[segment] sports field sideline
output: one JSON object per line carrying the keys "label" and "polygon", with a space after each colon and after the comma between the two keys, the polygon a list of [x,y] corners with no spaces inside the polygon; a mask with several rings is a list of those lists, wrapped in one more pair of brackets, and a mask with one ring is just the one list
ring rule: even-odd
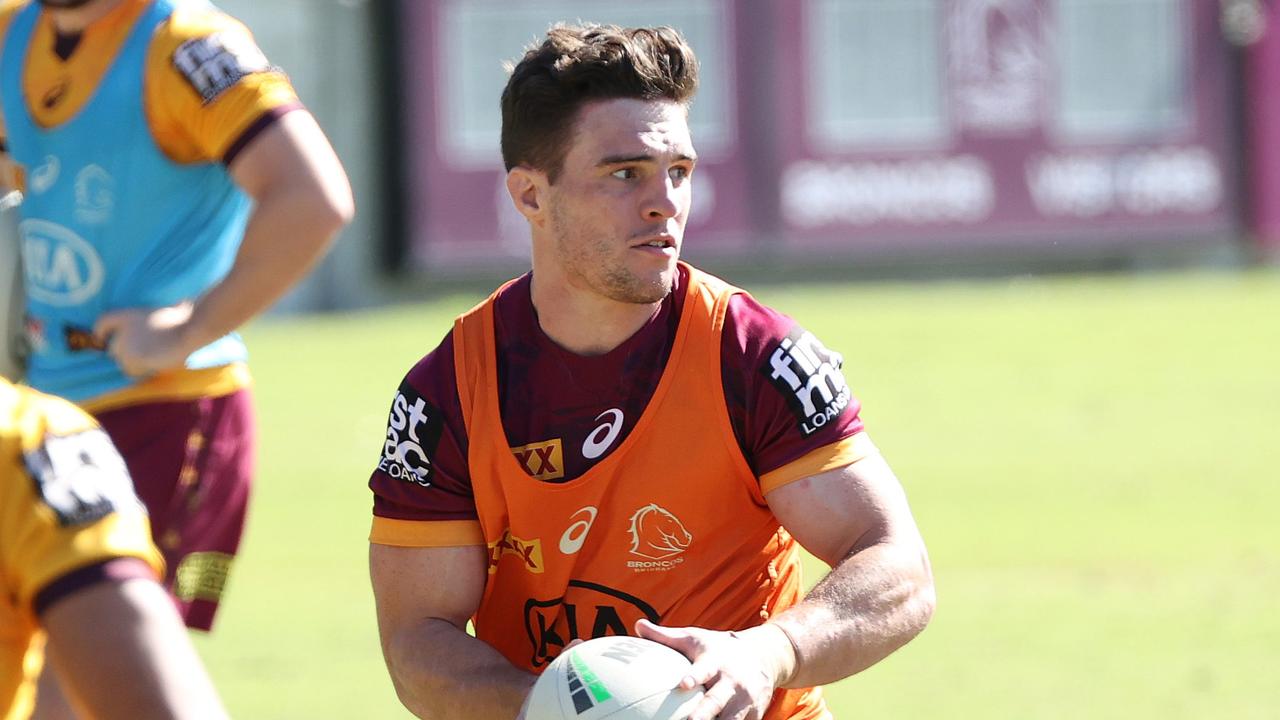
{"label": "sports field sideline", "polygon": [[[1038,277],[942,283],[749,287],[762,299],[796,318],[846,359],[844,368],[871,434],[903,480],[930,549],[939,593],[938,615],[922,636],[886,662],[829,690],[836,718],[993,718],[1258,719],[1280,717],[1280,523],[1280,270],[1136,275]],[[371,497],[364,483],[380,451],[387,408],[404,369],[441,339],[454,315],[483,297],[479,290],[422,304],[351,315],[261,320],[247,331],[256,379],[261,438],[259,482],[246,541],[214,636],[198,644],[234,718],[403,718],[379,653],[365,560]]]}

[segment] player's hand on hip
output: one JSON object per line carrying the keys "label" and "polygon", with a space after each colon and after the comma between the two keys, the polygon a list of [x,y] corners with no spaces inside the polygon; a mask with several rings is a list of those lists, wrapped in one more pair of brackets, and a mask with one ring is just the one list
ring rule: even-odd
{"label": "player's hand on hip", "polygon": [[95,335],[106,344],[107,351],[128,375],[141,376],[182,366],[193,348],[188,347],[185,331],[193,309],[191,302],[183,302],[176,305],[159,308],[122,310],[108,313],[100,317],[94,328]]}
{"label": "player's hand on hip", "polygon": [[659,626],[640,619],[636,626],[637,635],[664,644],[682,653],[692,661],[691,672],[681,682],[681,688],[691,689],[700,685],[705,687],[704,697],[687,720],[759,720],[767,712],[775,689],[783,683],[794,669],[795,657],[789,641],[778,629],[761,627],[737,632],[714,631],[696,627],[674,628]]}

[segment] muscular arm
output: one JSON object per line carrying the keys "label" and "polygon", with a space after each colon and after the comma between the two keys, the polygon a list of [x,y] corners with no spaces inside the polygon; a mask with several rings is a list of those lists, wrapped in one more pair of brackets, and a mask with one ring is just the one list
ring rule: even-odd
{"label": "muscular arm", "polygon": [[383,654],[398,695],[404,705],[418,717],[434,720],[489,718],[496,720],[516,717],[536,676],[516,669],[492,647],[466,633],[466,623],[479,606],[487,574],[487,556],[484,546],[429,548],[408,548],[371,544],[370,567]]}
{"label": "muscular arm", "polygon": [[112,718],[156,718],[211,719],[228,717],[166,593],[156,582],[143,579],[101,582],[59,600],[42,614],[41,621],[48,634],[48,655],[69,693],[87,717]]}
{"label": "muscular arm", "polygon": [[873,454],[848,466],[785,485],[768,494],[767,500],[778,519],[808,551],[833,567],[830,573],[797,605],[771,619],[770,623],[782,628],[793,643],[797,662],[781,685],[788,687],[806,687],[833,682],[868,668],[916,636],[931,618],[935,601],[933,581],[925,548],[898,481],[880,454]]}
{"label": "muscular arm", "polygon": [[833,568],[801,602],[759,626],[729,633],[696,628],[666,628],[639,621],[639,635],[670,645],[695,661],[682,687],[707,686],[706,695],[689,720],[709,720],[716,717],[757,718],[764,715],[775,687],[803,688],[833,682],[872,666],[920,632],[933,614],[934,594],[931,573],[924,547],[898,481],[877,452],[856,462],[783,485],[765,495],[774,514],[804,547]]}
{"label": "muscular arm", "polygon": [[115,336],[110,349],[127,372],[138,374],[177,367],[191,352],[233,330],[275,302],[319,261],[339,229],[349,222],[354,213],[351,191],[345,174],[327,139],[308,112],[297,111],[286,114],[265,130],[237,155],[230,169],[233,179],[256,201],[236,258],[228,276],[195,303],[149,311],[130,310],[111,313],[100,319],[96,328],[99,337]]}

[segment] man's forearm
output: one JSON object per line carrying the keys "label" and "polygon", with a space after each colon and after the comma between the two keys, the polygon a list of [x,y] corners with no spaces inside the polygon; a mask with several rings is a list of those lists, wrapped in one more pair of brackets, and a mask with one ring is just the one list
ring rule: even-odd
{"label": "man's forearm", "polygon": [[349,220],[349,215],[313,192],[284,188],[259,201],[247,225],[245,236],[232,269],[222,281],[196,302],[188,327],[190,347],[200,347],[235,329],[270,306],[307,274],[327,250],[336,234]]}
{"label": "man's forearm", "polygon": [[433,720],[515,719],[529,690],[536,679],[535,675],[518,670],[493,648],[446,621],[438,619],[425,619],[388,640],[384,648],[387,664],[397,693],[402,703],[418,717]]}
{"label": "man's forearm", "polygon": [[902,545],[883,542],[862,549],[846,557],[797,605],[772,618],[769,622],[781,628],[794,647],[796,664],[782,685],[786,687],[807,687],[830,683],[864,670],[885,657],[917,635],[931,619],[935,601],[934,589],[928,561],[923,548],[913,543]]}

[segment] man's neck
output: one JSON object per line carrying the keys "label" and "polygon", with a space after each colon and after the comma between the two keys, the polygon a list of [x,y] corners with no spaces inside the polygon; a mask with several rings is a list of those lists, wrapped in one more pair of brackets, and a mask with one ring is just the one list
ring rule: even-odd
{"label": "man's neck", "polygon": [[539,275],[535,272],[531,280],[531,295],[540,328],[556,344],[573,353],[585,356],[596,356],[605,354],[616,348],[640,330],[659,310],[662,301],[649,304],[626,303],[607,299],[594,293],[576,288],[561,282],[539,282]]}
{"label": "man's neck", "polygon": [[105,17],[125,0],[94,0],[76,8],[64,8],[46,7],[45,10],[48,14],[56,32],[61,35],[73,35],[81,33],[89,26]]}

